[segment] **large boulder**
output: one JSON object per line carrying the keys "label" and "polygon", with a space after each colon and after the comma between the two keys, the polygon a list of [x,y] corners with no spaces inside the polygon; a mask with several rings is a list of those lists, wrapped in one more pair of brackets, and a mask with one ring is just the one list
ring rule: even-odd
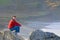
{"label": "large boulder", "polygon": [[8,31],[1,31],[0,34],[0,40],[23,40],[25,39],[21,36],[15,36],[12,32]]}
{"label": "large boulder", "polygon": [[53,33],[48,32],[44,32],[40,30],[35,30],[37,31],[33,31],[30,36],[29,40],[60,40],[60,37],[56,35]]}
{"label": "large boulder", "polygon": [[30,40],[42,40],[44,37],[44,32],[39,30],[37,30],[33,32],[32,33],[30,36]]}

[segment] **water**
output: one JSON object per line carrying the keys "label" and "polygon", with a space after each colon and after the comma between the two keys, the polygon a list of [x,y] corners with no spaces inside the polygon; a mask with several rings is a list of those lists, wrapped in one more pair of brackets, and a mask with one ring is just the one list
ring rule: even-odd
{"label": "water", "polygon": [[[29,38],[29,37],[34,30],[38,30],[38,29],[43,31],[46,32],[50,32],[54,33],[59,36],[60,36],[60,31],[59,33],[60,29],[60,26],[59,28],[60,25],[59,26],[60,23],[60,22],[47,23],[46,21],[46,23],[42,22],[34,21],[33,22],[32,21],[28,22],[25,23],[29,23],[24,25],[21,27],[21,32],[18,34],[24,36],[25,38]],[[30,25],[29,26],[29,24],[30,24]],[[37,25],[38,25],[38,26],[37,27]],[[41,27],[41,25],[42,25],[42,26]]]}
{"label": "water", "polygon": [[[59,28],[60,24],[60,20],[59,16],[58,16],[55,14],[47,14],[49,15],[37,16],[30,16],[21,18],[17,18],[18,21],[21,22],[22,25],[19,35],[25,36],[23,37],[28,38],[31,33],[35,30],[39,29],[43,29],[43,31],[46,31],[56,33],[59,37],[60,35],[59,30],[60,32],[60,26]],[[7,29],[7,27],[8,23],[11,18],[12,17],[2,17],[4,18],[0,18],[0,22],[1,26],[0,24],[0,30],[1,30],[4,29],[2,30]],[[52,30],[53,30],[53,31],[52,32]],[[27,36],[27,34],[28,34],[28,35]]]}

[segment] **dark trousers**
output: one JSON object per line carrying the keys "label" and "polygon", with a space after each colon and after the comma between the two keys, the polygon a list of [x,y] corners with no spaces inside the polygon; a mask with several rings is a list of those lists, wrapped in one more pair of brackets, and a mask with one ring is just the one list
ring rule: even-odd
{"label": "dark trousers", "polygon": [[20,31],[20,27],[18,26],[14,26],[14,27],[10,29],[10,31],[14,31],[14,34],[17,35],[17,33],[21,32]]}

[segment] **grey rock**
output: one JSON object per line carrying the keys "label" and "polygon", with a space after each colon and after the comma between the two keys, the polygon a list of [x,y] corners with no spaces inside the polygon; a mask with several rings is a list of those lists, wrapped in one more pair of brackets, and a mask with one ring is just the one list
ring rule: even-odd
{"label": "grey rock", "polygon": [[32,33],[30,36],[29,40],[60,40],[60,37],[53,33],[48,32],[44,32],[40,30],[37,30],[33,32]]}
{"label": "grey rock", "polygon": [[12,32],[8,31],[1,31],[0,34],[0,40],[23,40],[25,39],[21,36],[15,36]]}

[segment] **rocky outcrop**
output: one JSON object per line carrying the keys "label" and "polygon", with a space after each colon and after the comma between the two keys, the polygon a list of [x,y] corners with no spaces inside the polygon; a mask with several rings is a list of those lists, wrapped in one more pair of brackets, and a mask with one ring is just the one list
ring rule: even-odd
{"label": "rocky outcrop", "polygon": [[[29,39],[30,40],[60,40],[60,37],[56,35],[53,33],[48,32],[44,32],[40,30],[35,30],[37,31],[33,31],[30,36]],[[26,40],[21,36],[15,36],[12,32],[8,31],[0,31],[0,40]]]}
{"label": "rocky outcrop", "polygon": [[9,31],[1,31],[0,34],[0,40],[23,40],[25,39],[21,36],[17,37],[14,35],[12,35],[14,34]]}
{"label": "rocky outcrop", "polygon": [[60,37],[59,37],[53,33],[48,32],[44,32],[40,30],[37,30],[33,32],[32,33],[30,36],[29,40],[60,40]]}

